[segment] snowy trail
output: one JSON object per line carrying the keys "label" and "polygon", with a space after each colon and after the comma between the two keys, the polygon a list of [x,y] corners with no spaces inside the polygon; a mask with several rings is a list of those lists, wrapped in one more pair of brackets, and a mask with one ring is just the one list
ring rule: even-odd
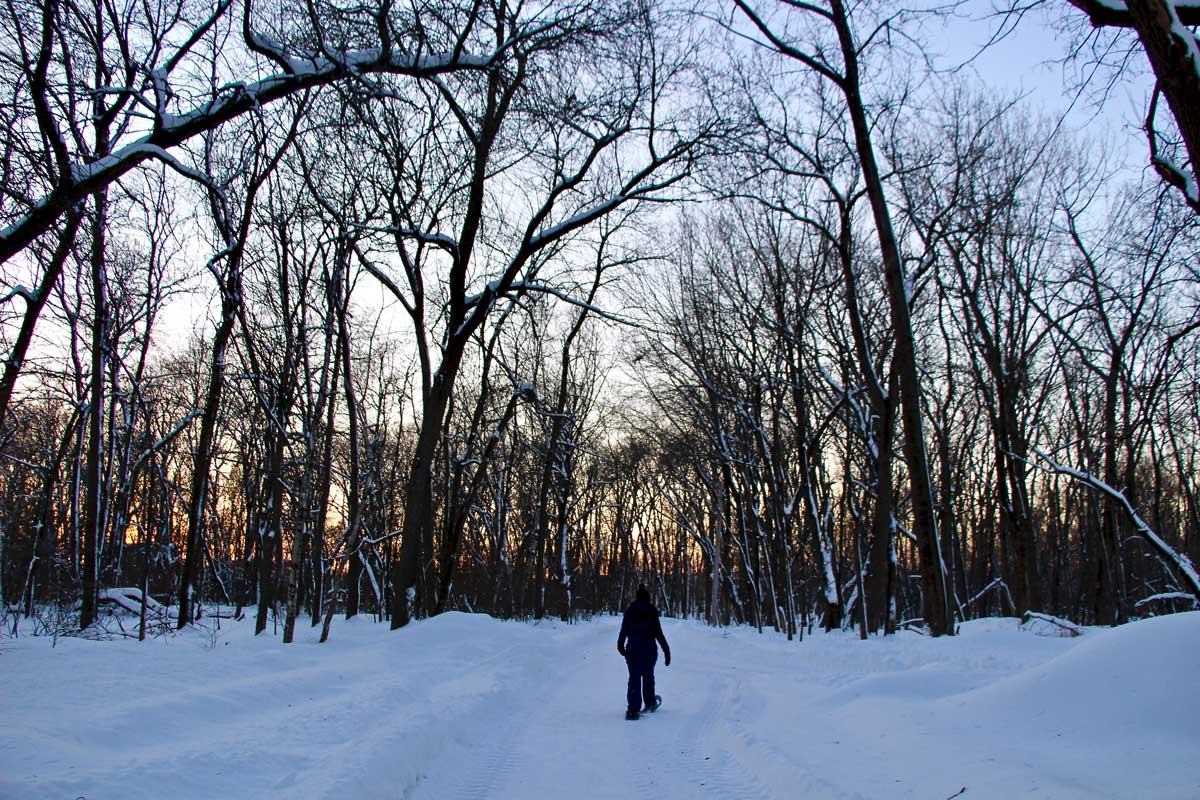
{"label": "snowy trail", "polygon": [[[795,782],[766,781],[721,744],[730,734],[732,699],[743,681],[736,675],[746,667],[729,658],[717,668],[711,663],[665,668],[659,663],[656,673],[665,707],[635,723],[623,720],[625,665],[615,650],[618,621],[608,618],[586,626],[556,626],[560,631],[540,653],[526,653],[535,669],[513,684],[513,696],[473,720],[481,734],[465,744],[464,750],[445,754],[410,795],[414,798],[538,797],[555,795],[566,786],[580,787],[585,797],[610,798],[681,796],[696,797],[783,797],[796,787]],[[667,621],[668,637],[679,632]]]}
{"label": "snowy trail", "polygon": [[612,798],[945,798],[957,794],[965,800],[1037,796],[1057,798],[1200,798],[1200,774],[1193,768],[1200,741],[1194,721],[1200,717],[1200,614],[1174,615],[1112,630],[1091,630],[1078,640],[1048,639],[1017,631],[1011,619],[973,622],[955,639],[931,640],[910,634],[862,643],[845,634],[811,636],[801,643],[745,629],[719,631],[695,622],[663,620],[675,660],[656,669],[663,709],[635,723],[623,720],[625,667],[614,646],[620,620],[610,617],[575,625],[501,622],[477,615],[447,614],[394,633],[365,619],[336,623],[331,643],[319,646],[308,628],[291,647],[227,621],[211,638],[200,631],[147,643],[0,638],[0,798],[410,798],[414,800],[547,797]]}

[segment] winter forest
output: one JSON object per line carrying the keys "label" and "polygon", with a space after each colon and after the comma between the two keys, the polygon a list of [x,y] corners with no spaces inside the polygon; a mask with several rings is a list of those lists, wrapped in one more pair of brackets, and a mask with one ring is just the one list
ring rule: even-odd
{"label": "winter forest", "polygon": [[[108,606],[166,605],[180,628],[215,604],[233,606],[287,641],[303,626],[366,613],[397,627],[448,609],[565,620],[618,610],[641,581],[667,613],[800,635],[816,626],[887,634],[909,624],[952,635],[956,621],[1037,612],[1102,626],[1200,604],[1200,446],[1199,77],[1190,3],[1079,1],[1003,6],[764,2],[378,2],[10,0],[3,9],[2,376],[0,383],[0,570],[7,628],[86,630]],[[1002,38],[1053,25],[1066,95],[1097,110],[1134,86],[1145,115],[1134,138],[1098,141],[1025,95],[989,89],[966,56],[935,58],[951,20]]]}
{"label": "winter forest", "polygon": [[[744,797],[1194,797],[1199,634],[1200,408],[1200,3],[1184,0],[5,0],[0,11],[0,671],[0,796],[238,797],[551,796]],[[620,617],[640,584],[648,588],[679,666],[658,670],[668,702],[652,723],[610,723],[626,674],[613,649]],[[106,736],[79,751],[77,726]]]}

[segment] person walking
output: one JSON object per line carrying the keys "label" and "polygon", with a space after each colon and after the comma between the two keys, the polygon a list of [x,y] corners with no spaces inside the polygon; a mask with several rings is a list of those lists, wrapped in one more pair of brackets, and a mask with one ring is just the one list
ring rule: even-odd
{"label": "person walking", "polygon": [[617,645],[618,652],[625,657],[628,669],[627,707],[626,720],[638,720],[640,711],[655,712],[661,703],[661,697],[655,694],[655,684],[654,669],[658,653],[657,645],[661,645],[664,656],[664,665],[669,666],[671,662],[670,649],[662,630],[658,610],[651,604],[649,592],[644,585],[639,584],[634,602],[625,610]]}

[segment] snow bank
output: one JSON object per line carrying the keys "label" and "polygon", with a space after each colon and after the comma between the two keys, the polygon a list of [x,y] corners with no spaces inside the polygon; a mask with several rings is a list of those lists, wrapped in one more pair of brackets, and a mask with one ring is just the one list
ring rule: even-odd
{"label": "snow bank", "polygon": [[1138,745],[1125,732],[1162,738],[1184,737],[1196,742],[1200,719],[1200,612],[1190,612],[1149,619],[1112,629],[1092,629],[1078,644],[1057,658],[961,699],[957,706],[970,715],[1009,721],[1032,735],[1036,730],[1094,741],[1097,736],[1112,738],[1117,747]]}
{"label": "snow bank", "polygon": [[[1077,639],[1046,639],[1018,630],[1014,619],[1008,631],[991,620],[976,630],[966,629],[958,641],[943,640],[918,650],[942,652],[943,657],[901,672],[861,680],[828,699],[832,728],[869,740],[863,759],[870,767],[871,785],[896,797],[946,797],[964,787],[968,798],[1047,797],[1062,798],[1200,798],[1200,772],[1182,765],[1194,763],[1200,750],[1200,696],[1195,679],[1200,673],[1200,612],[1151,619],[1113,629],[1093,628]],[[1028,665],[1006,670],[1012,655]],[[893,772],[896,763],[906,764],[908,776]]]}

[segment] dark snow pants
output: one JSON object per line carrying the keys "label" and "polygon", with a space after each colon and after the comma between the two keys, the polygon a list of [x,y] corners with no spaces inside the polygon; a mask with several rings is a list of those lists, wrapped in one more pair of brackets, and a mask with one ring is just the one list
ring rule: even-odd
{"label": "dark snow pants", "polygon": [[631,647],[626,650],[626,660],[629,673],[627,696],[627,709],[633,711],[639,711],[645,707],[654,705],[655,689],[654,667],[657,659],[657,649],[637,650]]}

